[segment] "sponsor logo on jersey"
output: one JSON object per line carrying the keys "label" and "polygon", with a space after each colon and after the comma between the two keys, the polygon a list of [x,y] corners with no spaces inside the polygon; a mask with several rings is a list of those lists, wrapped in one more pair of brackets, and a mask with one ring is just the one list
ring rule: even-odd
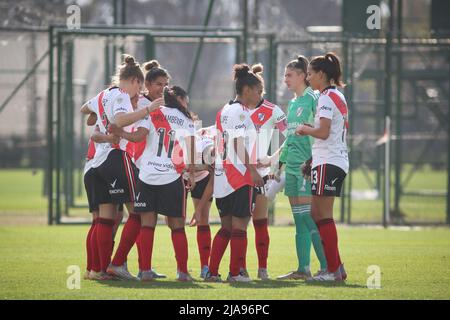
{"label": "sponsor logo on jersey", "polygon": [[331,107],[325,106],[325,105],[321,107],[320,110],[331,111],[332,111]]}
{"label": "sponsor logo on jersey", "polygon": [[296,112],[297,117],[300,117],[304,110],[303,107],[299,107]]}
{"label": "sponsor logo on jersey", "polygon": [[244,129],[247,127],[243,124],[235,126],[235,129]]}
{"label": "sponsor logo on jersey", "polygon": [[136,202],[135,201],[134,206],[140,208],[144,208],[148,205],[144,202]]}
{"label": "sponsor logo on jersey", "polygon": [[110,187],[114,188],[115,188],[115,187],[117,180],[118,179],[114,180],[114,182],[109,184],[112,186]]}

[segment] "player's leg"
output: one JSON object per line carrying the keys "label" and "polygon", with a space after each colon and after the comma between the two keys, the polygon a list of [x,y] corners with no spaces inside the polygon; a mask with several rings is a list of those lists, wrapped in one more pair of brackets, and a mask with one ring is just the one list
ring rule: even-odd
{"label": "player's leg", "polygon": [[171,230],[171,236],[174,249],[177,266],[177,274],[176,279],[183,282],[192,281],[192,277],[189,274],[187,266],[188,256],[188,244],[186,235],[185,230],[185,221],[184,217],[172,217],[168,216],[168,225]]}
{"label": "player's leg", "polygon": [[141,248],[138,252],[139,256],[139,269],[142,270],[140,280],[143,281],[150,281],[155,279],[152,270],[152,257],[154,238],[155,229],[157,222],[157,214],[154,212],[141,212],[141,227],[139,235],[139,240]]}
{"label": "player's leg", "polygon": [[295,236],[296,250],[298,262],[298,266],[297,270],[288,273],[277,278],[280,279],[286,279],[303,280],[311,276],[310,269],[310,259],[311,237],[306,224],[305,223],[302,218],[303,215],[308,213],[310,209],[310,191],[307,190],[305,182],[300,175],[295,175],[286,173],[286,178],[285,195],[288,196],[295,224],[296,231]]}
{"label": "player's leg", "polygon": [[218,273],[221,260],[229,243],[231,238],[232,222],[232,218],[231,214],[226,212],[227,208],[223,206],[222,201],[224,199],[216,199],[217,208],[221,208],[226,211],[219,209],[219,213],[221,221],[221,227],[216,234],[214,238],[212,243],[210,259],[209,264],[209,271],[206,277],[205,276],[205,281],[216,282],[222,282],[219,273]]}
{"label": "player's leg", "polygon": [[233,192],[230,198],[232,217],[232,231],[230,243],[230,269],[228,281],[233,282],[247,282],[251,281],[250,276],[240,273],[240,267],[246,258],[247,250],[247,229],[254,207],[256,200],[256,188],[247,185]]}
{"label": "player's leg", "polygon": [[256,198],[256,204],[252,216],[255,233],[255,242],[256,250],[258,258],[258,278],[264,280],[269,279],[267,268],[267,263],[269,247],[270,239],[268,229],[268,200],[266,196],[259,193]]}
{"label": "player's leg", "polygon": [[[312,169],[317,172],[318,181],[323,181],[314,188],[317,192],[313,193],[312,202],[312,216],[318,227],[322,241],[327,261],[327,266],[328,272],[314,277],[314,280],[323,281],[336,281],[345,280],[346,274],[341,261],[338,246],[338,239],[336,227],[333,217],[333,208],[335,197],[340,195],[342,185],[345,175],[342,169],[332,165],[327,164]],[[324,186],[333,186],[337,188],[330,190],[326,190]]]}
{"label": "player's leg", "polygon": [[[99,261],[98,258],[98,254],[96,257],[94,251],[94,247],[95,243],[92,240],[98,217],[98,211],[93,211],[92,214],[92,222],[86,238],[86,245],[87,263],[86,272],[84,278],[85,280],[89,279],[89,278],[90,273],[93,268],[94,264],[96,265],[95,269],[98,270]],[[95,259],[95,263],[94,262]]]}
{"label": "player's leg", "polygon": [[[206,205],[201,211],[197,223],[197,242],[200,259],[201,272],[200,277],[204,278],[209,270],[208,266],[211,252],[211,232],[209,222],[209,213],[211,205],[211,200]],[[199,199],[192,198],[195,210],[198,210]]]}

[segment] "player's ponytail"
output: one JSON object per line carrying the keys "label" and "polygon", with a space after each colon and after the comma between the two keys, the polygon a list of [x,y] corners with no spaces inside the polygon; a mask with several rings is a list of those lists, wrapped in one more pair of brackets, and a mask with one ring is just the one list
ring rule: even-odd
{"label": "player's ponytail", "polygon": [[156,60],[150,60],[142,65],[142,69],[144,70],[145,74],[145,81],[150,83],[154,81],[158,78],[160,77],[164,77],[170,79],[170,75],[167,70],[161,67],[160,63]]}
{"label": "player's ponytail", "polygon": [[339,58],[333,52],[329,52],[323,56],[319,56],[313,59],[310,64],[313,70],[317,72],[321,71],[326,74],[327,78],[331,82],[335,85],[340,87],[344,87],[345,85],[342,80],[342,72],[340,63]]}
{"label": "player's ponytail", "polygon": [[305,83],[308,87],[309,86],[309,82],[306,79],[307,71],[307,67],[309,63],[308,59],[306,57],[302,55],[298,55],[296,59],[290,61],[286,66],[287,69],[291,69],[296,71],[301,72],[305,74]]}
{"label": "player's ponytail", "polygon": [[238,95],[242,94],[243,90],[245,86],[252,87],[257,86],[255,85],[260,85],[264,86],[264,82],[262,76],[263,66],[260,64],[255,65],[251,68],[246,64],[238,64],[233,66],[233,78],[235,82],[235,88]]}
{"label": "player's ponytail", "polygon": [[112,79],[112,85],[118,85],[120,80],[129,80],[136,79],[141,82],[145,81],[144,80],[144,76],[142,71],[138,63],[133,56],[126,54],[122,55],[123,60],[122,64],[118,66],[115,74]]}
{"label": "player's ponytail", "polygon": [[177,109],[187,117],[187,118],[192,120],[192,116],[188,109],[182,106],[177,99],[177,98],[181,98],[183,99],[188,97],[187,93],[185,90],[178,86],[174,86],[170,87],[166,86],[163,91],[164,102],[166,107],[172,108],[176,108]]}

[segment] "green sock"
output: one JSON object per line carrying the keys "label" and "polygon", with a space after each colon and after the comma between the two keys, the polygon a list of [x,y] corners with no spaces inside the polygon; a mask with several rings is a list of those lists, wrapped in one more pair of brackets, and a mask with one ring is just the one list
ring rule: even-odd
{"label": "green sock", "polygon": [[313,220],[310,214],[303,214],[302,218],[308,229],[310,233],[314,249],[317,257],[319,261],[321,270],[326,270],[327,268],[327,261],[325,256],[321,238],[317,226]]}
{"label": "green sock", "polygon": [[296,226],[296,245],[298,261],[298,271],[304,272],[308,269],[309,271],[310,261],[311,239],[311,235],[307,226],[302,217],[304,214],[305,210],[310,210],[308,205],[293,205],[292,208],[294,219]]}

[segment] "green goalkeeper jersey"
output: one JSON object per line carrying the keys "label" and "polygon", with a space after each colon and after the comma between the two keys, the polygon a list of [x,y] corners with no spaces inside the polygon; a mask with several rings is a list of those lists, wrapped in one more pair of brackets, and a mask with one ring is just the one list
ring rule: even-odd
{"label": "green goalkeeper jersey", "polygon": [[310,136],[297,136],[295,133],[296,128],[303,123],[313,124],[314,115],[316,111],[316,107],[319,94],[314,92],[309,86],[304,90],[303,95],[291,100],[288,105],[287,113],[288,131],[286,140],[284,144],[280,158],[280,161],[286,163],[286,173],[300,175],[300,166],[303,162],[311,157],[311,152],[313,140]]}

